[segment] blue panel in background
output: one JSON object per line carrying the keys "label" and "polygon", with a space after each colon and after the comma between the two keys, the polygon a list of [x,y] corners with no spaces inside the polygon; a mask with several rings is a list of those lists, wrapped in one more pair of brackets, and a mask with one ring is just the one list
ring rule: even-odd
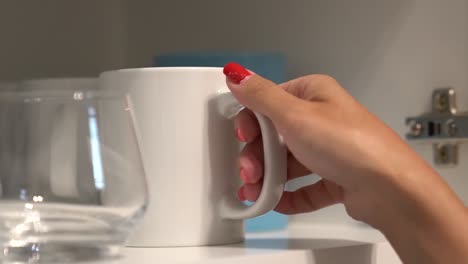
{"label": "blue panel in background", "polygon": [[[286,65],[284,56],[278,53],[235,52],[202,52],[198,53],[188,52],[182,52],[180,53],[163,54],[154,57],[153,66],[160,67],[182,67],[186,66],[197,67],[221,67],[230,62],[236,62],[264,77],[269,79],[276,83],[281,83],[286,81]],[[246,232],[253,232],[270,231],[284,229],[287,225],[287,216],[275,212],[271,212],[253,219],[246,220]]]}
{"label": "blue panel in background", "polygon": [[285,81],[286,68],[284,57],[278,53],[231,53],[215,52],[211,53],[207,52],[201,53],[173,53],[156,56],[153,61],[153,66],[164,67],[190,66],[221,67],[230,62],[236,62],[265,77],[277,83],[281,83]]}

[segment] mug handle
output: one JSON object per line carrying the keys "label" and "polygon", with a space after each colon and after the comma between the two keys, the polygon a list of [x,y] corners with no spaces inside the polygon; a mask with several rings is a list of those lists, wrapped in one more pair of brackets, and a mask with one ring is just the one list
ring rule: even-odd
{"label": "mug handle", "polygon": [[[77,129],[78,110],[74,108],[65,106],[63,109],[53,109],[54,121],[51,128],[50,145],[50,171],[49,180],[52,194],[69,198],[77,198],[79,194],[77,186],[76,164],[77,160],[76,152],[77,144]],[[67,154],[62,153],[67,149]]]}
{"label": "mug handle", "polygon": [[[285,146],[277,132],[272,122],[268,118],[263,115],[258,113],[254,113],[259,123],[263,141],[264,161],[264,172],[263,185],[259,196],[257,200],[253,205],[249,206],[238,200],[237,196],[231,193],[227,193],[220,205],[220,213],[222,217],[229,219],[246,219],[256,217],[262,215],[275,208],[283,193],[285,184],[287,179],[287,151]],[[222,89],[219,95],[219,109],[224,117],[231,119],[243,108],[228,90]]]}

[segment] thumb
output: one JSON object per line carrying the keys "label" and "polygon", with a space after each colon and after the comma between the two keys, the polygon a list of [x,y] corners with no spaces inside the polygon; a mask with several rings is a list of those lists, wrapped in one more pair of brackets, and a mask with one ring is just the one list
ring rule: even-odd
{"label": "thumb", "polygon": [[280,119],[284,114],[288,110],[292,107],[297,106],[299,99],[288,93],[273,82],[258,75],[236,63],[229,63],[224,66],[223,72],[226,76],[226,81],[227,85],[236,99],[244,106],[254,111],[265,115],[274,121]]}

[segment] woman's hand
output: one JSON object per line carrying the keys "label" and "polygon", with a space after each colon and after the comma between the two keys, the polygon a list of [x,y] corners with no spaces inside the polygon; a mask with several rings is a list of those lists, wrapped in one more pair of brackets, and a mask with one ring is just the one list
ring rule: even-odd
{"label": "woman's hand", "polygon": [[[245,69],[240,65],[232,63],[223,68],[227,78],[227,83],[233,94],[246,108],[236,117],[235,126],[237,137],[247,143],[239,158],[240,176],[244,182],[238,194],[241,199],[255,201],[261,189],[263,173],[263,153],[262,142],[259,126],[252,111],[259,112],[270,118],[289,149],[288,162],[288,179],[304,176],[314,172],[322,177],[321,181],[293,192],[285,192],[275,211],[287,214],[310,212],[337,203],[343,203],[349,215],[354,218],[365,222],[383,231],[396,248],[408,261],[417,260],[421,263],[431,263],[422,258],[412,259],[418,253],[404,248],[413,244],[425,248],[427,254],[431,247],[437,247],[441,241],[422,241],[428,239],[416,236],[407,239],[409,232],[416,232],[421,226],[430,227],[432,232],[447,243],[452,242],[453,250],[461,247],[453,243],[466,242],[464,248],[468,264],[468,218],[463,204],[435,171],[412,150],[397,134],[362,106],[344,90],[336,80],[326,75],[310,75],[277,85]],[[449,227],[437,233],[434,228],[434,223],[442,224],[449,214],[465,222],[451,233],[451,240],[443,235]],[[465,236],[456,236],[461,227],[465,231]],[[438,204],[434,207],[434,198]]]}

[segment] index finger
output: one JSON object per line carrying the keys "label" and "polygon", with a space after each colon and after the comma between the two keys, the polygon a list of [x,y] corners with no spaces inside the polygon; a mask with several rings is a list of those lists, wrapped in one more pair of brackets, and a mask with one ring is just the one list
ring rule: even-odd
{"label": "index finger", "polygon": [[255,140],[261,134],[259,125],[257,120],[255,116],[251,110],[245,108],[239,112],[235,119],[234,124],[236,135],[240,141],[249,143]]}

